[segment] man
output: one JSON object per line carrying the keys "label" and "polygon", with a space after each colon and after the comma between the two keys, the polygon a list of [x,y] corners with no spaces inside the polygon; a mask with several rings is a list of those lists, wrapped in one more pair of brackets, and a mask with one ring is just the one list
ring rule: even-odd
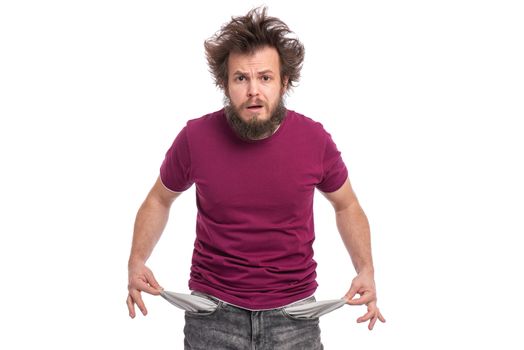
{"label": "man", "polygon": [[321,191],[335,209],[337,226],[357,273],[344,300],[349,305],[367,305],[368,312],[356,321],[368,322],[370,331],[377,320],[385,321],[377,307],[368,221],[351,187],[345,165],[332,139],[319,123],[284,107],[284,96],[298,80],[304,56],[304,47],[297,39],[289,37],[290,29],[279,19],[266,16],[266,8],[251,10],[246,16],[234,18],[205,43],[207,59],[216,83],[225,93],[225,108],[188,122],[169,149],[160,170],[160,175],[137,214],[129,266],[129,292],[127,303],[131,317],[135,317],[135,303],[145,316],[147,312],[140,292],[160,295],[164,291],[145,264],[166,225],[171,204],[184,191],[195,183],[198,209],[196,234],[189,286],[194,294],[211,305],[211,312],[187,311],[185,329],[185,349],[322,349],[318,317],[296,318],[285,310],[291,305],[303,305],[315,301],[312,297],[317,287],[312,245],[314,240],[313,197],[315,189]]}

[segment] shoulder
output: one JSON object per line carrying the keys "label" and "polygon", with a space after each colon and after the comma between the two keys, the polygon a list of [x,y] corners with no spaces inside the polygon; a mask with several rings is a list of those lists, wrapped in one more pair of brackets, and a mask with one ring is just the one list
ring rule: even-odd
{"label": "shoulder", "polygon": [[208,137],[215,137],[218,132],[220,132],[223,121],[222,119],[225,118],[223,109],[205,115],[198,118],[188,120],[184,129],[185,129],[188,138],[191,139],[196,138],[200,139]]}
{"label": "shoulder", "polygon": [[317,136],[315,137],[323,138],[328,135],[326,131],[321,123],[313,119],[302,114],[292,110],[288,110],[288,115],[289,121],[293,128],[306,136],[311,137]]}
{"label": "shoulder", "polygon": [[216,111],[197,118],[191,119],[187,121],[186,126],[187,128],[192,129],[199,129],[201,128],[212,127],[218,122],[220,118],[224,113],[223,109]]}

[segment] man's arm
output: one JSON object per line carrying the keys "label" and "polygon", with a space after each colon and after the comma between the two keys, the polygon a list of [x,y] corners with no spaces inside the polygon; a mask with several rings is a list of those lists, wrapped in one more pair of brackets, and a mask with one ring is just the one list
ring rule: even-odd
{"label": "man's arm", "polygon": [[172,202],[182,193],[168,190],[163,184],[159,177],[140,208],[136,217],[131,251],[128,266],[128,273],[129,277],[127,305],[129,310],[129,314],[131,318],[135,318],[135,309],[134,305],[136,304],[144,315],[148,313],[141,296],[142,291],[155,295],[159,295],[162,289],[156,280],[151,270],[145,265],[161,235],[167,223]]}
{"label": "man's arm", "polygon": [[[345,297],[349,305],[359,305],[366,304],[368,308],[368,312],[363,316],[357,319],[357,323],[370,321],[368,328],[372,330],[377,319],[386,322],[376,304],[377,299],[374,278],[374,270],[372,258],[369,223],[365,214],[361,207],[348,179],[337,191],[326,193],[321,192],[332,204],[336,213],[336,221],[338,230],[349,254],[357,274],[353,280],[350,288]],[[361,296],[357,299],[353,299],[357,293]]]}

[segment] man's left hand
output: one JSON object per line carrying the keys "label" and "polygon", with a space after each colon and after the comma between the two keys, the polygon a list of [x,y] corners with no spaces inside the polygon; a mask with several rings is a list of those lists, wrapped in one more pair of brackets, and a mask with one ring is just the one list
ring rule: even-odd
{"label": "man's left hand", "polygon": [[[353,280],[349,290],[344,297],[348,305],[367,305],[368,312],[364,315],[358,318],[356,322],[361,323],[369,321],[368,329],[372,330],[378,318],[384,324],[385,320],[377,306],[377,302],[376,291],[373,273],[365,272],[360,272]],[[354,299],[357,293],[360,297]]]}

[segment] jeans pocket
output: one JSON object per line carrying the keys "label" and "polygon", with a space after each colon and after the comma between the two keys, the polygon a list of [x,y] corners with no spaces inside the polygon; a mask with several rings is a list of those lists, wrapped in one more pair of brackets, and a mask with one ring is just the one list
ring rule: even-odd
{"label": "jeans pocket", "polygon": [[161,292],[161,296],[169,302],[182,310],[186,311],[186,314],[197,315],[201,316],[214,314],[220,305],[220,301],[209,296],[202,294],[187,294],[177,293],[166,291]]}
{"label": "jeans pocket", "polygon": [[309,298],[296,302],[284,307],[280,310],[283,316],[286,318],[297,321],[304,321],[317,319],[304,314],[297,313],[296,310],[302,310],[309,305],[316,302],[316,300],[314,296],[309,297]]}
{"label": "jeans pocket", "polygon": [[290,313],[284,308],[281,309],[281,314],[286,318],[295,321],[305,321],[318,320],[318,318],[309,317],[299,316],[292,313]]}
{"label": "jeans pocket", "polygon": [[338,299],[334,300],[318,301],[314,301],[307,303],[301,303],[293,304],[288,307],[282,309],[283,314],[289,318],[297,320],[307,320],[316,319],[341,307],[346,303],[344,299]]}

